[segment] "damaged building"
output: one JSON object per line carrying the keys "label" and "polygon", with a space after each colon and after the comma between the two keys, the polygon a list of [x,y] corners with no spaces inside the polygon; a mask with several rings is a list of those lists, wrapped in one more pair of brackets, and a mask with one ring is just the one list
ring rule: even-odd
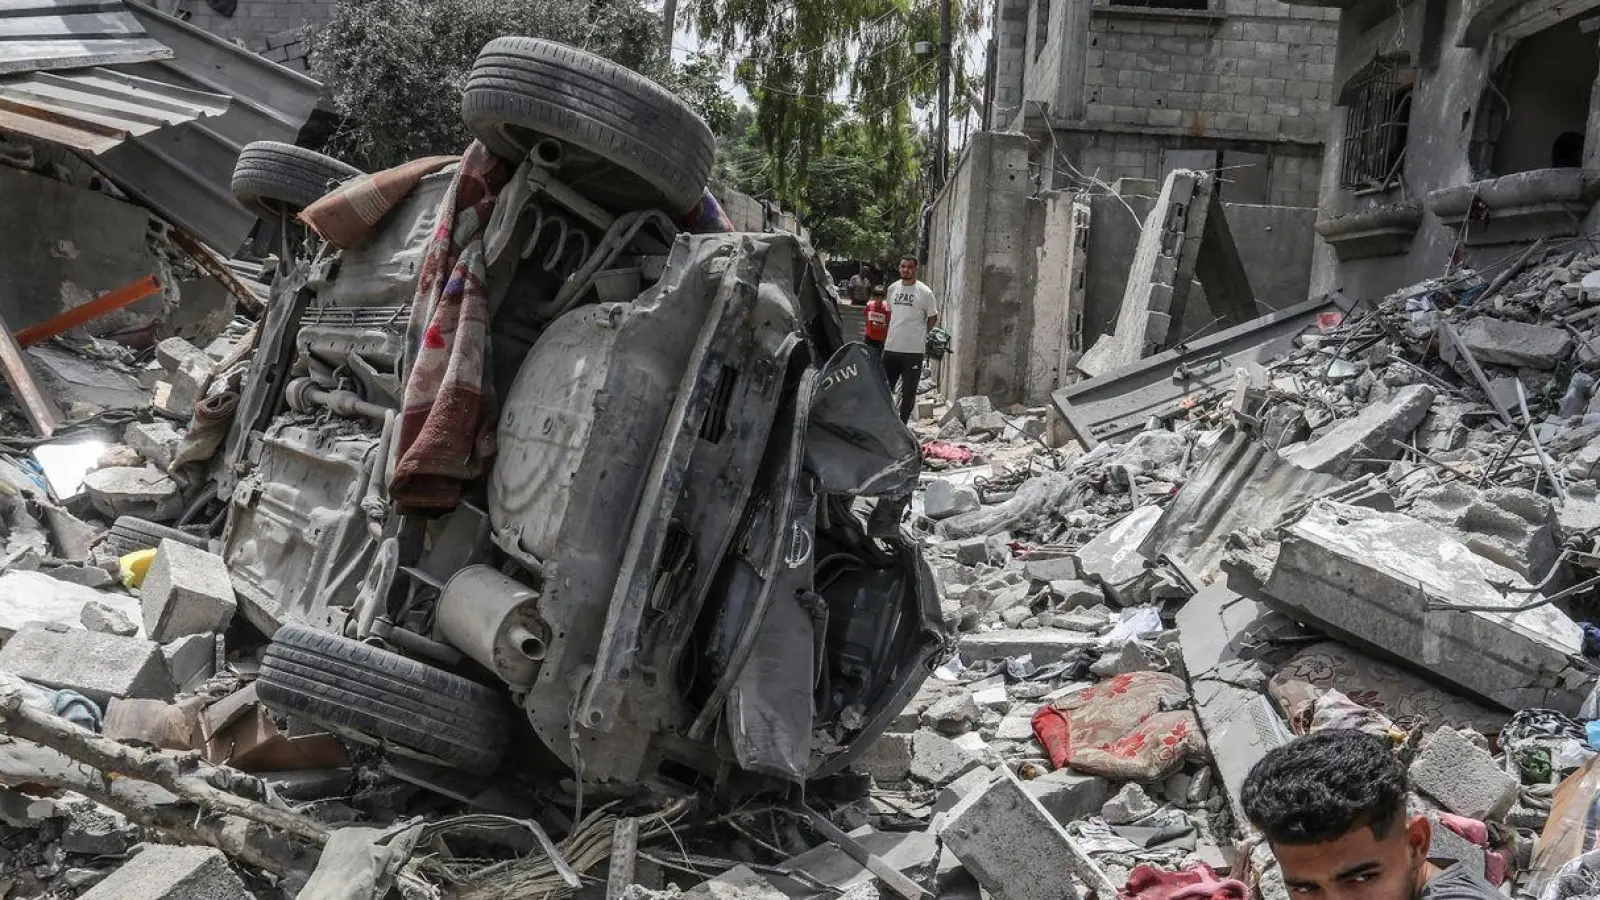
{"label": "damaged building", "polygon": [[1377,296],[1463,266],[1482,266],[1522,251],[1541,238],[1551,241],[1593,233],[1600,183],[1594,175],[1600,152],[1600,113],[1594,88],[1600,62],[1592,3],[1439,2],[1340,4],[1335,98],[1338,106],[1329,126],[1318,229],[1320,240],[1313,294],[1341,290],[1348,296]]}

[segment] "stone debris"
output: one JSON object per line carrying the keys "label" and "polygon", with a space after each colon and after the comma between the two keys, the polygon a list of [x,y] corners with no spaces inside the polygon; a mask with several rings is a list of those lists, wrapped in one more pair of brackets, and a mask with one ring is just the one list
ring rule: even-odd
{"label": "stone debris", "polygon": [[163,539],[141,587],[141,601],[146,632],[151,639],[165,643],[190,635],[210,635],[225,628],[238,608],[226,562],[216,555],[173,539]]}
{"label": "stone debris", "polygon": [[171,699],[174,689],[159,645],[149,640],[66,628],[54,625],[30,625],[21,629],[0,647],[0,672],[9,672],[46,687],[70,690],[81,694],[103,707],[112,698]]}
{"label": "stone debris", "polygon": [[1450,812],[1484,821],[1498,820],[1509,810],[1518,798],[1518,780],[1505,772],[1488,752],[1469,741],[1449,727],[1442,727],[1425,740],[1410,770],[1413,787],[1440,802]]}
{"label": "stone debris", "polygon": [[156,522],[171,522],[182,512],[182,498],[178,484],[164,473],[154,468],[110,467],[98,469],[85,476],[84,486],[96,510],[109,519],[125,516],[132,516]]}
{"label": "stone debris", "polygon": [[251,894],[229,865],[227,857],[215,848],[146,846],[127,863],[82,896],[88,900],[220,900],[224,898],[252,898]]}

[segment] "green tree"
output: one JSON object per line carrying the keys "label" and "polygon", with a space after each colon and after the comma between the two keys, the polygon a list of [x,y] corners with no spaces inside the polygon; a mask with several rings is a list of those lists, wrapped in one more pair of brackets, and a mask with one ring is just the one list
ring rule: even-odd
{"label": "green tree", "polygon": [[[941,0],[789,0],[780,4],[761,0],[689,0],[698,30],[736,59],[735,75],[754,100],[761,143],[772,153],[772,178],[780,196],[798,196],[810,176],[813,162],[823,152],[836,116],[836,95],[844,92],[872,149],[892,157],[888,164],[897,169],[910,162],[906,140],[913,106],[931,104],[938,91],[937,49]],[[966,89],[965,37],[981,25],[977,7],[950,0],[952,8],[953,96],[960,96]],[[918,56],[915,45],[925,43],[936,52]]]}
{"label": "green tree", "polygon": [[660,46],[661,18],[637,0],[336,0],[331,20],[313,35],[311,65],[328,86],[344,124],[331,143],[329,151],[369,170],[383,169],[421,156],[458,153],[472,140],[460,118],[460,98],[471,66],[481,48],[496,36],[517,35],[552,39],[591,51],[651,77],[680,92],[704,118],[729,122],[734,104],[721,89],[719,63],[699,57],[678,68],[669,61]]}
{"label": "green tree", "polygon": [[885,154],[873,140],[866,122],[836,105],[829,112],[832,120],[804,186],[789,185],[781,192],[773,177],[781,162],[761,143],[757,113],[749,107],[740,107],[733,128],[719,136],[717,178],[726,185],[760,199],[767,199],[795,212],[811,232],[814,245],[831,256],[887,264],[914,246],[921,213],[927,199],[927,185],[923,175],[928,149],[924,136],[909,125],[893,132],[899,146]]}

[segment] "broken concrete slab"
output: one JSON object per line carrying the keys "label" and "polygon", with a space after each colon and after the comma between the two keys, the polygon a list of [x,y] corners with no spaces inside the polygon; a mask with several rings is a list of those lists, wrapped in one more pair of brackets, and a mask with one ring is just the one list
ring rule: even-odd
{"label": "broken concrete slab", "polygon": [[1138,549],[1162,516],[1162,508],[1156,504],[1138,508],[1102,532],[1075,553],[1075,559],[1085,578],[1101,585],[1109,599],[1124,607],[1139,605],[1149,600],[1148,591],[1151,575],[1145,558]]}
{"label": "broken concrete slab", "polygon": [[1477,877],[1481,878],[1485,877],[1486,854],[1484,848],[1472,843],[1447,827],[1435,817],[1432,826],[1431,839],[1426,858],[1442,868],[1448,868],[1452,863],[1460,862]]}
{"label": "broken concrete slab", "polygon": [[228,859],[218,850],[209,847],[148,845],[99,884],[82,895],[79,900],[247,900],[253,897],[229,865]]}
{"label": "broken concrete slab", "polygon": [[981,766],[965,774],[945,786],[939,793],[932,808],[935,815],[948,811],[973,792],[986,786],[996,775],[995,769]]}
{"label": "broken concrete slab", "polygon": [[742,864],[698,885],[681,896],[687,900],[754,900],[788,900],[787,896],[769,881]]}
{"label": "broken concrete slab", "polygon": [[93,564],[59,566],[48,570],[47,574],[58,580],[93,589],[109,588],[117,583],[114,577],[105,569]]}
{"label": "broken concrete slab", "polygon": [[170,477],[154,468],[110,467],[91,472],[84,478],[84,486],[95,508],[103,515],[110,519],[126,516],[133,516],[156,522],[171,522],[182,512],[182,498],[179,487]]}
{"label": "broken concrete slab", "polygon": [[1499,820],[1518,799],[1518,780],[1504,771],[1489,753],[1469,741],[1452,728],[1442,727],[1424,740],[1410,770],[1410,779],[1413,787],[1433,798],[1451,812],[1483,821]]}
{"label": "broken concrete slab", "polygon": [[1008,770],[1001,770],[985,789],[972,794],[947,813],[938,836],[991,895],[1009,900],[1076,900],[1080,896],[1071,874],[1071,866],[1061,864],[1073,851],[1070,837],[1055,819]]}
{"label": "broken concrete slab", "polygon": [[1041,583],[1076,580],[1081,576],[1077,562],[1070,554],[1051,558],[1032,558],[1023,560],[1023,571],[1032,582]]}
{"label": "broken concrete slab", "polygon": [[1469,694],[1513,710],[1540,706],[1576,715],[1594,677],[1570,661],[1581,658],[1582,632],[1574,621],[1550,605],[1516,612],[1482,611],[1517,607],[1538,599],[1538,594],[1502,594],[1491,582],[1522,584],[1515,573],[1477,555],[1433,526],[1407,516],[1317,500],[1299,520],[1288,527],[1266,589],[1269,603],[1287,614],[1347,641],[1383,651],[1404,665],[1417,668]]}
{"label": "broken concrete slab", "polygon": [[164,421],[147,423],[132,423],[124,432],[123,441],[163,472],[169,469],[174,455],[184,436],[169,423]]}
{"label": "broken concrete slab", "polygon": [[966,691],[961,691],[943,698],[931,705],[922,715],[922,725],[932,728],[941,734],[951,738],[971,732],[982,715],[971,693]]}
{"label": "broken concrete slab", "polygon": [[1216,770],[1222,781],[1236,822],[1247,822],[1241,801],[1243,784],[1251,768],[1270,751],[1289,742],[1294,736],[1267,699],[1261,693],[1216,680],[1206,679],[1193,683],[1194,711],[1204,733]]}
{"label": "broken concrete slab", "polygon": [[988,561],[989,557],[988,543],[986,537],[972,537],[952,542],[947,544],[953,551],[956,561],[962,565],[969,566],[975,566]]}
{"label": "broken concrete slab", "polygon": [[157,642],[166,643],[188,635],[211,634],[224,629],[232,619],[237,607],[234,590],[227,566],[221,557],[172,539],[163,539],[141,587],[143,619],[147,635]]}
{"label": "broken concrete slab", "polygon": [[942,787],[980,766],[981,762],[977,757],[958,746],[946,737],[924,730],[915,733],[912,738],[912,756],[910,771],[912,777],[937,787]]}
{"label": "broken concrete slab", "polygon": [[91,603],[102,603],[138,620],[139,606],[137,599],[118,593],[103,592],[52,577],[46,573],[26,571],[11,571],[0,576],[0,641],[9,640],[18,630],[31,623],[52,624],[73,628],[80,628],[84,607]]}
{"label": "broken concrete slab", "polygon": [[1476,553],[1536,583],[1542,581],[1559,556],[1557,513],[1549,499],[1525,489],[1492,487],[1483,491],[1457,481],[1420,490],[1407,511],[1412,516],[1441,526]]}
{"label": "broken concrete slab", "polygon": [[62,627],[30,625],[21,629],[0,647],[0,669],[47,687],[77,691],[104,707],[112,697],[169,700],[173,694],[173,686],[158,645],[148,640],[85,631],[57,630]]}
{"label": "broken concrete slab", "polygon": [[1099,813],[1111,795],[1111,783],[1103,777],[1075,772],[1069,769],[1060,769],[1022,783],[1025,789],[1063,827],[1069,823]]}
{"label": "broken concrete slab", "polygon": [[1118,793],[1104,804],[1101,810],[1101,815],[1109,825],[1130,825],[1159,811],[1161,807],[1147,795],[1142,786],[1136,783],[1126,783]]}
{"label": "broken concrete slab", "polygon": [[1554,368],[1573,354],[1576,348],[1574,340],[1564,329],[1520,323],[1481,315],[1465,325],[1458,332],[1461,341],[1479,363],[1548,370]]}
{"label": "broken concrete slab", "polygon": [[970,487],[955,485],[943,479],[937,479],[929,483],[923,497],[924,514],[930,519],[939,520],[978,509],[981,505],[977,492]]}
{"label": "broken concrete slab", "polygon": [[980,395],[959,398],[952,402],[944,417],[940,421],[940,426],[947,425],[953,422],[958,422],[964,425],[977,417],[994,412],[993,403],[989,397]]}
{"label": "broken concrete slab", "polygon": [[[835,844],[823,844],[782,863],[782,869],[798,874],[797,878],[773,877],[772,883],[791,897],[807,897],[816,895],[816,885],[821,884],[830,892],[846,892],[878,881],[871,872]],[[849,832],[849,836],[888,866],[920,884],[929,883],[935,871],[940,851],[937,837],[925,831],[903,832],[878,831],[867,825]]]}
{"label": "broken concrete slab", "polygon": [[1097,647],[1099,640],[1095,635],[1061,629],[1041,628],[1037,629],[1008,629],[963,635],[959,647],[962,658],[966,660],[1002,659],[1031,656],[1033,663],[1040,666],[1063,661],[1079,653]]}
{"label": "broken concrete slab", "polygon": [[1294,448],[1285,448],[1283,456],[1296,465],[1311,471],[1333,474],[1344,473],[1357,458],[1394,459],[1401,451],[1400,443],[1423,421],[1436,397],[1434,389],[1427,385],[1409,385],[1398,390],[1388,402],[1368,406],[1355,416],[1343,421],[1312,441]]}

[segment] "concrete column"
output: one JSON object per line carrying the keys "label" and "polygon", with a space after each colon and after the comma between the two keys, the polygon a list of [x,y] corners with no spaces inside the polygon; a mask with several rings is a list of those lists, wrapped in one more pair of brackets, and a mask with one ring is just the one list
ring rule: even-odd
{"label": "concrete column", "polygon": [[1589,110],[1586,126],[1583,164],[1585,168],[1591,169],[1600,168],[1600,76],[1591,87]]}

